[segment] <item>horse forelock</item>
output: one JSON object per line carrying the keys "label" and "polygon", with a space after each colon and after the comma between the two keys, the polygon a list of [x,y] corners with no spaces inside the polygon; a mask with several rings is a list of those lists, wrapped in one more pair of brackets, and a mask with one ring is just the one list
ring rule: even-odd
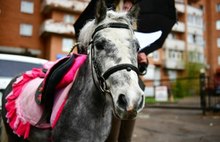
{"label": "horse forelock", "polygon": [[109,10],[107,13],[107,14],[104,20],[99,23],[98,24],[98,25],[95,22],[95,20],[91,20],[87,22],[83,28],[81,30],[79,35],[79,39],[78,40],[83,48],[88,48],[89,44],[92,39],[92,35],[95,30],[95,28],[100,25],[109,24],[107,23],[115,22],[124,23],[130,25],[131,28],[131,19],[129,19],[128,15],[127,17],[127,12],[116,12],[112,10]]}
{"label": "horse forelock", "polygon": [[82,48],[87,48],[89,44],[90,40],[91,42],[91,37],[95,29],[95,22],[93,19],[92,21],[88,21],[85,26],[81,29],[78,40],[80,44],[80,46],[84,47]]}

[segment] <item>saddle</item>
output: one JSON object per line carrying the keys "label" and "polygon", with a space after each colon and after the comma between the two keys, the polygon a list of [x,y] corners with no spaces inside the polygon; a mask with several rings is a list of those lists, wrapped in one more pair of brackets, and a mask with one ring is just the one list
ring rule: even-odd
{"label": "saddle", "polygon": [[43,72],[46,74],[44,79],[37,89],[35,96],[35,100],[37,104],[44,105],[44,110],[41,118],[39,122],[39,123],[45,121],[49,122],[52,111],[54,100],[54,93],[63,87],[67,86],[72,80],[73,78],[73,76],[67,77],[65,77],[68,72],[69,71],[70,71],[73,64],[78,55],[76,54],[72,54],[71,56],[67,56],[59,60],[54,64],[52,64],[52,67],[48,66],[50,68],[43,68]]}
{"label": "saddle", "polygon": [[[6,98],[7,102],[5,106],[7,112],[6,117],[9,125],[18,136],[24,136],[26,139],[29,135],[30,127],[33,126],[40,128],[54,128],[62,112],[64,106],[68,97],[68,93],[74,81],[76,74],[80,67],[86,60],[86,55],[73,54],[73,55],[65,57],[55,62],[49,62],[44,65],[43,68],[35,68],[30,71],[25,72],[22,76],[18,77],[12,86],[12,90]],[[41,117],[45,115],[47,117]]]}
{"label": "saddle", "polygon": [[[49,64],[49,67],[43,68],[42,70],[45,74],[44,80],[42,82],[39,86],[36,92],[35,96],[35,100],[37,104],[44,104],[46,101],[53,100],[53,95],[57,89],[58,89],[65,86],[65,85],[69,83],[69,81],[66,81],[66,83],[60,83],[60,81],[64,78],[65,74],[69,71],[74,62],[75,56],[78,56],[74,54],[72,56],[68,56],[59,60],[54,64],[53,63],[51,68]],[[60,85],[61,84],[63,85]]]}

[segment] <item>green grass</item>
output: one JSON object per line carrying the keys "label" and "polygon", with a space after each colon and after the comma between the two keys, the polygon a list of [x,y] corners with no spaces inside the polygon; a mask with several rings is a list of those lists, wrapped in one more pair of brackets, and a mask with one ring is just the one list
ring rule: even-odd
{"label": "green grass", "polygon": [[[154,97],[145,97],[145,103],[149,104],[162,103],[170,103],[172,102],[167,101],[168,102],[157,102]],[[174,102],[173,102],[171,103],[175,103],[178,101],[178,98],[174,98]]]}
{"label": "green grass", "polygon": [[154,97],[146,97],[145,99],[145,103],[149,104],[153,104],[157,102],[156,101]]}

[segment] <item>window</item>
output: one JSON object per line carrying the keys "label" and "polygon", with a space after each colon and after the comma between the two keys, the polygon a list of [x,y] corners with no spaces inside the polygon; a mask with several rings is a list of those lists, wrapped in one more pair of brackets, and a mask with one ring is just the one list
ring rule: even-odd
{"label": "window", "polygon": [[183,60],[183,52],[181,51],[172,50],[168,50],[168,58],[172,60]]}
{"label": "window", "polygon": [[220,65],[220,56],[218,56],[218,65]]}
{"label": "window", "polygon": [[65,52],[70,52],[71,48],[72,48],[74,43],[73,39],[69,38],[63,38],[62,41],[62,51]]}
{"label": "window", "polygon": [[188,43],[194,43],[193,34],[189,34],[188,33],[187,38]]}
{"label": "window", "polygon": [[195,51],[191,51],[187,54],[189,55],[188,58],[190,62],[199,63],[204,63],[205,61],[204,53],[202,53]]}
{"label": "window", "polygon": [[[200,40],[200,37],[197,36],[196,34],[189,34],[187,35],[187,41],[188,41],[188,43],[192,43],[192,44],[198,44],[196,43],[197,42],[197,40]],[[201,41],[198,41],[201,42]],[[202,40],[204,40],[202,39]],[[199,43],[200,44],[200,43]]]}
{"label": "window", "polygon": [[194,16],[192,15],[188,15],[187,18],[187,24],[193,24],[194,22]]}
{"label": "window", "polygon": [[220,48],[220,37],[218,38],[217,39],[217,47]]}
{"label": "window", "polygon": [[216,23],[216,30],[220,30],[220,20],[217,20]]}
{"label": "window", "polygon": [[204,63],[205,62],[205,58],[203,54],[202,53],[198,53],[198,62],[200,63]]}
{"label": "window", "polygon": [[34,6],[33,2],[28,1],[24,1],[22,0],[21,3],[21,12],[31,14],[35,13],[34,12]]}
{"label": "window", "polygon": [[176,51],[172,50],[169,50],[169,58],[172,59],[176,59]]}
{"label": "window", "polygon": [[148,97],[153,97],[154,95],[154,87],[153,86],[151,87],[152,86],[148,87],[146,86],[144,90],[145,96]]}
{"label": "window", "polygon": [[219,2],[216,6],[216,12],[220,12],[220,4]]}
{"label": "window", "polygon": [[[43,60],[40,62],[40,59],[39,59],[38,63],[36,63],[32,62],[34,63],[31,62],[34,61],[34,59],[30,59],[26,58],[27,62],[20,61],[15,59],[11,60],[1,60],[0,58],[0,63],[1,67],[3,67],[5,68],[1,68],[0,72],[0,76],[9,77],[11,78],[15,76],[19,73],[26,72],[24,71],[31,70],[33,68],[38,68],[42,67],[42,63],[41,62],[43,62]],[[37,58],[35,59],[36,61],[37,62]],[[46,60],[44,61],[45,63],[46,61]]]}
{"label": "window", "polygon": [[149,64],[147,70],[147,74],[146,74],[142,77],[146,80],[154,80],[155,76],[155,66],[151,64]]}
{"label": "window", "polygon": [[202,27],[203,25],[203,20],[201,16],[197,16],[196,19],[196,23],[194,23],[198,26]]}
{"label": "window", "polygon": [[194,58],[194,55],[192,51],[191,50],[188,54],[189,56],[188,57],[190,62],[193,62]]}
{"label": "window", "polygon": [[32,36],[32,32],[33,28],[31,24],[20,24],[20,35],[25,36]]}
{"label": "window", "polygon": [[168,34],[167,40],[168,39],[177,39],[176,35],[172,33]]}
{"label": "window", "polygon": [[168,57],[169,59],[172,58],[172,50],[168,50]]}
{"label": "window", "polygon": [[195,40],[195,41],[197,45],[202,45],[200,46],[204,47],[204,41],[203,36],[199,35],[196,35]]}
{"label": "window", "polygon": [[64,16],[64,22],[67,23],[74,23],[75,21],[75,17],[72,15],[67,14],[65,15]]}
{"label": "window", "polygon": [[154,61],[159,61],[160,57],[159,51],[154,51],[153,53],[153,57]]}
{"label": "window", "polygon": [[174,38],[172,33],[168,34],[167,40],[168,39],[173,39]]}
{"label": "window", "polygon": [[177,72],[174,70],[168,70],[168,75],[169,79],[176,79],[177,77]]}
{"label": "window", "polygon": [[154,84],[155,86],[159,86],[161,82],[160,83],[161,77],[161,72],[159,67],[156,67],[155,70],[154,80]]}

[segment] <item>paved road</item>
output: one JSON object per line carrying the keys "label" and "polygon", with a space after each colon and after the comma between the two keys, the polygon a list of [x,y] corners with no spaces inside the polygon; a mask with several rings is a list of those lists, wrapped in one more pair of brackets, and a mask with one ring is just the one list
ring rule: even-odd
{"label": "paved road", "polygon": [[215,115],[211,114],[203,116],[201,110],[188,110],[168,109],[146,108],[141,113],[137,119],[133,136],[132,142],[220,142],[220,115],[215,114]]}

